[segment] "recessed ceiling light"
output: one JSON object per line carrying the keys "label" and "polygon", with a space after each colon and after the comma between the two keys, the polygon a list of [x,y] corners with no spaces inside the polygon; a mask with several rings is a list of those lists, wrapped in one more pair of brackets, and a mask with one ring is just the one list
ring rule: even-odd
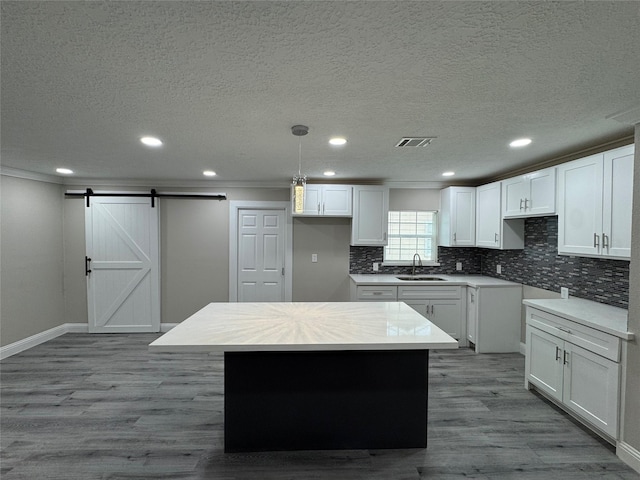
{"label": "recessed ceiling light", "polygon": [[329,140],[330,145],[339,146],[343,145],[347,143],[347,141],[345,138],[341,137],[334,137]]}
{"label": "recessed ceiling light", "polygon": [[508,144],[512,147],[521,147],[529,145],[532,141],[530,138],[520,138],[522,139],[517,139]]}
{"label": "recessed ceiling light", "polygon": [[203,175],[210,177],[216,176],[217,175],[215,171],[209,170],[205,170],[204,172],[203,170]]}
{"label": "recessed ceiling light", "polygon": [[326,176],[335,176],[337,172],[329,170],[323,173],[325,177]]}
{"label": "recessed ceiling light", "polygon": [[443,172],[442,175],[443,176],[447,177],[452,176],[456,175],[455,174],[455,172],[451,171],[446,171],[448,172]]}
{"label": "recessed ceiling light", "polygon": [[163,145],[163,142],[159,139],[155,137],[149,136],[145,136],[140,138],[140,142],[147,146],[154,147],[159,147]]}
{"label": "recessed ceiling light", "polygon": [[66,168],[58,168],[57,167],[56,172],[62,174],[69,175],[74,173],[73,170]]}

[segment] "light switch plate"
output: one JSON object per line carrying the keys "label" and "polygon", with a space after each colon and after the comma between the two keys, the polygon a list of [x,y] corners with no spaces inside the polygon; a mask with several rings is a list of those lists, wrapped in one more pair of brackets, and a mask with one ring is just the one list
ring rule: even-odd
{"label": "light switch plate", "polygon": [[379,266],[378,262],[374,262],[373,265],[373,271],[379,271]]}
{"label": "light switch plate", "polygon": [[497,274],[501,274],[502,272],[501,264],[500,266],[499,263],[496,267],[496,272]]}
{"label": "light switch plate", "polygon": [[462,262],[457,262],[456,265],[456,269],[457,271],[461,271],[463,269]]}
{"label": "light switch plate", "polygon": [[561,287],[560,291],[562,300],[563,299],[568,299],[569,295],[569,291],[567,287]]}
{"label": "light switch plate", "polygon": [[312,256],[312,263],[317,263],[318,261],[318,255],[315,253],[313,253]]}

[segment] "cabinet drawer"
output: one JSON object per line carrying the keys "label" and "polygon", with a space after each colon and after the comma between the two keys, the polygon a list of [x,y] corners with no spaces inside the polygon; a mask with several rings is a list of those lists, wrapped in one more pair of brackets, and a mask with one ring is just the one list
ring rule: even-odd
{"label": "cabinet drawer", "polygon": [[393,286],[357,286],[357,301],[397,301],[397,287]]}
{"label": "cabinet drawer", "polygon": [[398,289],[398,300],[425,299],[461,299],[461,286],[435,286],[431,287],[423,286],[400,286]]}
{"label": "cabinet drawer", "polygon": [[620,362],[621,343],[619,338],[615,336],[577,323],[572,321],[528,306],[526,320],[527,324],[544,331],[564,340],[572,343],[592,352],[616,362]]}

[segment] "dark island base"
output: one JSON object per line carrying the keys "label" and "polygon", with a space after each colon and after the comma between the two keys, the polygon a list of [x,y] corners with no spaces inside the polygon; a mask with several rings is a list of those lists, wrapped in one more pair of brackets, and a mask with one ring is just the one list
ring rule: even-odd
{"label": "dark island base", "polygon": [[225,452],[293,450],[413,448],[424,448],[427,444],[428,350],[397,350],[389,351],[225,352]]}

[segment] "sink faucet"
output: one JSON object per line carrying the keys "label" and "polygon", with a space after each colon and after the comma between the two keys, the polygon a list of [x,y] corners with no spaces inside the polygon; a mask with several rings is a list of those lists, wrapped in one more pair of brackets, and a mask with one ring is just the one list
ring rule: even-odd
{"label": "sink faucet", "polygon": [[418,264],[421,268],[423,266],[422,263],[422,261],[420,255],[417,253],[415,253],[413,257],[412,264],[412,275],[415,275],[416,263],[416,256],[418,259]]}

